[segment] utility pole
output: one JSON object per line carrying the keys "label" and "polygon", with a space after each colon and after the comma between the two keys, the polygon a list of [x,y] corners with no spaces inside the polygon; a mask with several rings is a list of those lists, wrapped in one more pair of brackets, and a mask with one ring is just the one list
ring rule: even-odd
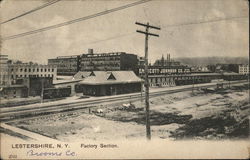
{"label": "utility pole", "polygon": [[194,75],[192,78],[192,95],[194,91]]}
{"label": "utility pole", "polygon": [[148,72],[148,40],[149,36],[154,36],[159,37],[159,35],[151,33],[149,33],[149,28],[160,30],[160,29],[161,28],[150,25],[148,24],[150,23],[145,24],[137,22],[134,24],[139,25],[145,27],[146,29],[145,31],[135,30],[139,33],[145,34],[145,70],[144,68],[145,76],[145,80],[144,84],[145,88],[145,99],[146,117],[146,131],[147,139],[150,140],[151,138],[150,122],[149,103],[149,89]]}
{"label": "utility pole", "polygon": [[41,87],[41,103],[43,103],[43,100],[44,96],[43,98],[44,90],[44,78],[42,76]]}

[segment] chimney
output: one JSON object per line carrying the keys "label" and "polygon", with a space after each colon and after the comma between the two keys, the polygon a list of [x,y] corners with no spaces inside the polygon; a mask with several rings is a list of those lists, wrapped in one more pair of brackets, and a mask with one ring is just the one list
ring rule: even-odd
{"label": "chimney", "polygon": [[93,49],[88,49],[88,54],[93,54]]}

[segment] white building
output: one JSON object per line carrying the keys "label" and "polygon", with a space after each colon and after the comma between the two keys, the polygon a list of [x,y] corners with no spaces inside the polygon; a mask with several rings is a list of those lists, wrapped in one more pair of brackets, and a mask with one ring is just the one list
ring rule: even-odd
{"label": "white building", "polygon": [[57,73],[57,69],[55,65],[41,65],[29,63],[22,63],[18,64],[8,64],[8,71],[10,76],[10,80],[12,84],[14,84],[16,83],[16,79],[24,77],[53,77],[53,79],[56,79]]}
{"label": "white building", "polygon": [[249,65],[247,64],[243,65],[239,65],[239,74],[249,74]]}
{"label": "white building", "polygon": [[0,85],[7,85],[11,84],[9,82],[10,77],[8,73],[8,67],[7,63],[8,59],[8,55],[1,55],[0,53]]}

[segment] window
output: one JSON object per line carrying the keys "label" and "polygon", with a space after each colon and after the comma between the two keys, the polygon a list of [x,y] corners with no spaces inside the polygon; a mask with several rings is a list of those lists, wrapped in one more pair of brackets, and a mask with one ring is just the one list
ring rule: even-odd
{"label": "window", "polygon": [[35,69],[33,69],[33,72],[35,72]]}
{"label": "window", "polygon": [[29,72],[31,72],[31,69],[29,69]]}
{"label": "window", "polygon": [[24,71],[22,70],[24,69],[20,68],[20,72]]}
{"label": "window", "polygon": [[45,73],[47,70],[48,69],[45,69]]}
{"label": "window", "polygon": [[24,72],[27,72],[27,69],[25,67]]}
{"label": "window", "polygon": [[41,72],[43,72],[43,69],[41,69]]}
{"label": "window", "polygon": [[37,72],[39,72],[39,69],[37,67]]}
{"label": "window", "polygon": [[54,72],[54,69],[52,69],[52,72]]}

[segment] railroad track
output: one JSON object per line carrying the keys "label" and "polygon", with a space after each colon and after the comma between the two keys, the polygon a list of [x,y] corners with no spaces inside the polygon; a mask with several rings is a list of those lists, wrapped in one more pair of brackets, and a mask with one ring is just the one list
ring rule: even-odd
{"label": "railroad track", "polygon": [[[144,95],[143,93],[143,97],[141,97],[141,93],[133,93],[135,94],[126,95],[122,95],[117,97],[113,97],[103,98],[92,100],[87,100],[76,102],[67,103],[59,104],[45,105],[33,108],[28,107],[24,108],[22,106],[9,108],[5,107],[6,108],[1,108],[0,120],[1,122],[5,122],[11,120],[26,117],[50,114],[54,113],[71,111],[83,109],[87,109],[97,107],[93,105],[95,105],[109,102],[130,101],[134,101],[139,100],[142,98],[144,99]],[[150,97],[154,97],[166,94],[176,93],[179,92],[192,90],[193,86],[188,86],[184,88],[171,89],[155,92],[150,92]],[[206,85],[198,86],[199,88],[202,87],[213,87],[217,85],[215,84],[210,84]],[[231,82],[231,85],[243,83],[243,84],[248,82],[242,82],[234,81],[236,82]]]}

